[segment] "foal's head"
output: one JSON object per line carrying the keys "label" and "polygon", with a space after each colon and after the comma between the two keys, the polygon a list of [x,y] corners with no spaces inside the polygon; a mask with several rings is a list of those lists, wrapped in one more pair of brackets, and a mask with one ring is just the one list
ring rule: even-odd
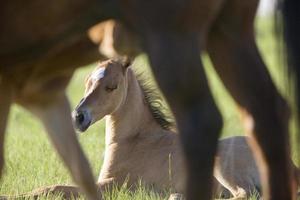
{"label": "foal's head", "polygon": [[110,60],[100,63],[92,73],[86,78],[85,87],[85,93],[79,104],[72,113],[73,117],[74,124],[77,129],[81,131],[85,131],[90,125],[97,121],[101,119],[106,115],[110,114],[117,110],[122,103],[125,99],[127,94],[127,69],[130,64],[129,60],[118,60],[110,59]]}

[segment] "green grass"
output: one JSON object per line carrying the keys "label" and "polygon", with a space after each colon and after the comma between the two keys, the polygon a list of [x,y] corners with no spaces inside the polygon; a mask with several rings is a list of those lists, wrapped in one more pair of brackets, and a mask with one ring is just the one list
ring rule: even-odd
{"label": "green grass", "polygon": [[[5,158],[6,160],[4,174],[1,180],[0,189],[0,194],[18,194],[30,191],[38,187],[54,184],[73,184],[69,174],[55,152],[48,140],[46,134],[41,125],[34,116],[18,106],[14,105],[10,114],[5,146]],[[222,132],[222,136],[237,135],[243,135],[243,133],[233,100],[229,96],[210,65],[208,59],[205,59],[206,69],[210,78],[210,83],[215,97],[224,117],[225,124]],[[98,177],[103,158],[104,148],[104,123],[100,122],[93,126],[85,133],[78,136],[81,144],[91,164],[95,179]],[[276,59],[276,54],[275,45],[272,37],[269,32],[271,24],[270,20],[260,20],[257,25],[258,44],[268,65],[274,79],[283,91],[281,73],[278,69],[278,59]],[[68,89],[68,92],[73,108],[82,96],[84,88],[84,78],[91,70],[95,65],[91,65],[77,71]],[[147,192],[142,187],[134,194],[123,188],[119,191],[115,191],[107,199],[130,199],[139,200],[150,199],[148,200],[160,199],[156,194]],[[148,65],[145,56],[140,56],[135,63],[135,66],[143,68]],[[53,197],[48,199],[55,199]]]}

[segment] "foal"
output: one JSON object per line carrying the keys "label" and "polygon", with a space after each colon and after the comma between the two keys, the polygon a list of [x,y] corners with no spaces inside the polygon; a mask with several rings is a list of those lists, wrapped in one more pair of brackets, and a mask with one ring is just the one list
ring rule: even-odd
{"label": "foal", "polygon": [[[114,183],[121,185],[129,176],[128,183],[133,186],[141,178],[144,183],[160,190],[171,187],[173,191],[183,193],[185,186],[185,177],[186,177],[182,151],[180,147],[178,134],[172,130],[172,124],[162,113],[157,106],[158,104],[157,99],[153,98],[153,91],[149,91],[143,82],[137,79],[128,63],[121,62],[113,60],[109,60],[100,64],[91,74],[86,81],[86,88],[84,97],[76,108],[73,114],[74,124],[80,131],[84,131],[91,125],[104,117],[106,118],[106,138],[105,157],[98,181],[101,187]],[[219,142],[219,152],[216,157],[215,174],[219,187],[214,188],[223,188],[223,191],[217,191],[224,193],[224,187],[229,190],[234,197],[239,197],[248,195],[255,190],[261,188],[259,178],[259,174],[250,150],[244,137],[236,137],[222,140]]]}

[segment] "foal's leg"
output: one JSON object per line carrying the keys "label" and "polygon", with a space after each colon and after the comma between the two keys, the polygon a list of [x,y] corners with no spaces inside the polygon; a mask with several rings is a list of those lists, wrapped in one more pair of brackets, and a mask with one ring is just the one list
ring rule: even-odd
{"label": "foal's leg", "polygon": [[209,35],[209,42],[207,45],[211,59],[217,71],[227,87],[237,102],[251,114],[254,120],[254,131],[252,136],[255,138],[256,144],[252,144],[252,148],[259,163],[260,169],[262,173],[263,191],[266,199],[292,199],[292,182],[288,134],[288,118],[289,112],[287,104],[277,91],[261,58],[255,43],[253,22],[257,3],[255,0],[251,1],[246,1],[232,0],[228,2],[211,31]]}
{"label": "foal's leg", "polygon": [[10,107],[11,101],[11,90],[10,86],[5,84],[3,79],[2,81],[0,76],[0,176],[1,178],[2,171],[4,164],[4,140],[5,132],[7,121],[7,119]]}
{"label": "foal's leg", "polygon": [[35,113],[42,121],[57,151],[70,171],[72,176],[77,184],[82,188],[84,193],[86,194],[88,198],[95,200],[101,198],[97,192],[96,187],[92,173],[86,157],[85,157],[76,137],[75,131],[72,126],[71,113],[68,100],[63,94],[61,98],[56,98],[56,101],[52,101],[50,104],[42,105],[38,105],[30,106],[29,109]]}
{"label": "foal's leg", "polygon": [[216,152],[217,142],[222,124],[222,120],[211,95],[202,65],[200,61],[200,53],[198,37],[198,33],[187,33],[183,34],[173,33],[150,33],[146,38],[146,50],[150,57],[150,62],[156,78],[176,118],[184,149],[187,166],[188,177],[186,189],[187,199],[192,200],[203,199],[210,199],[212,191],[212,176],[214,160],[214,156]]}
{"label": "foal's leg", "polygon": [[[72,200],[80,198],[81,195],[79,187],[70,185],[52,185],[50,186],[46,186],[35,189],[33,191],[25,193],[20,195],[14,196],[0,196],[0,200],[13,199],[39,199],[46,196],[47,197],[50,195],[62,197],[60,198],[67,200]],[[104,179],[97,183],[97,188],[99,192],[111,192],[111,191],[116,185],[116,181],[112,178],[108,179]]]}

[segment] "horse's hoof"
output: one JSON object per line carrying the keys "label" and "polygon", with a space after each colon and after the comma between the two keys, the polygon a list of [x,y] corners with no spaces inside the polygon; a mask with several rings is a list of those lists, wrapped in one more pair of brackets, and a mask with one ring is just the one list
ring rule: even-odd
{"label": "horse's hoof", "polygon": [[183,194],[178,193],[174,193],[172,194],[171,194],[168,200],[184,200],[184,198]]}

